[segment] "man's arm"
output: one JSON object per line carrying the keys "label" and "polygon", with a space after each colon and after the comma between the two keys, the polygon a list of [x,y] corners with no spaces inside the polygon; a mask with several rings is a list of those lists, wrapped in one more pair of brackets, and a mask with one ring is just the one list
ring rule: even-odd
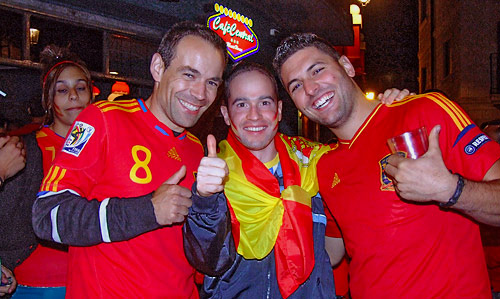
{"label": "man's arm", "polygon": [[105,242],[111,242],[127,240],[148,231],[160,227],[155,218],[153,205],[151,201],[152,195],[150,194],[141,197],[131,198],[109,198],[100,202],[95,199],[89,200],[67,190],[46,196],[41,195],[35,202],[33,208],[33,228],[39,238],[74,246],[90,246]]}
{"label": "man's arm", "polygon": [[[393,155],[389,157],[386,169],[387,174],[393,177],[396,190],[400,196],[406,199],[419,202],[425,202],[434,201],[438,203],[447,203],[457,190],[458,176],[450,173],[444,163],[439,145],[439,133],[440,127],[434,127],[429,137],[429,148],[425,155],[415,160],[403,158],[397,155]],[[448,207],[462,212],[481,222],[492,225],[500,226],[500,160],[494,163],[484,176],[483,181],[479,182],[464,179],[464,184],[462,192],[455,205]]]}
{"label": "man's arm", "polygon": [[325,247],[328,254],[330,258],[331,265],[334,267],[335,266],[341,261],[345,254],[345,250],[344,243],[342,238],[336,238],[325,236]]}
{"label": "man's arm", "polygon": [[199,271],[210,276],[220,276],[231,266],[235,259],[236,252],[231,232],[231,220],[227,205],[227,201],[223,193],[224,181],[228,174],[228,168],[226,162],[222,159],[218,158],[216,152],[216,141],[213,135],[208,135],[207,142],[208,156],[202,159],[198,168],[197,176],[197,180],[193,185],[192,195],[193,205],[190,209],[187,219],[184,226],[184,250],[187,258],[194,267]]}
{"label": "man's arm", "polygon": [[59,192],[40,193],[33,207],[33,225],[36,235],[43,239],[74,246],[90,246],[105,242],[112,242],[128,240],[139,235],[163,226],[183,221],[191,204],[190,198],[191,193],[188,189],[176,184],[184,177],[186,169],[184,165],[153,193],[142,196],[129,198],[109,198],[99,202],[97,199],[89,200],[69,190],[63,190]]}
{"label": "man's arm", "polygon": [[230,215],[227,206],[226,198],[222,192],[214,194],[208,197],[202,197],[197,195],[196,182],[193,186],[193,205],[190,210],[186,221],[184,225],[184,251],[189,262],[199,271],[210,276],[221,276],[233,263],[236,256],[236,251],[231,232],[231,226]]}

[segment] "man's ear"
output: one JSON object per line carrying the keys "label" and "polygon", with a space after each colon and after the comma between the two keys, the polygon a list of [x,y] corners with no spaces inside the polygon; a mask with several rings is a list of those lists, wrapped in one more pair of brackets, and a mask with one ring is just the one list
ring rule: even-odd
{"label": "man's ear", "polygon": [[223,105],[220,108],[220,110],[224,118],[225,123],[229,126],[231,125],[231,123],[227,108],[227,106]]}
{"label": "man's ear", "polygon": [[339,63],[348,75],[349,77],[353,78],[355,75],[355,70],[353,66],[349,60],[346,56],[342,55],[339,59],[338,61]]}
{"label": "man's ear", "polygon": [[163,60],[160,54],[159,53],[155,53],[152,57],[150,65],[150,71],[153,78],[155,82],[160,82],[161,80],[162,75],[165,69]]}

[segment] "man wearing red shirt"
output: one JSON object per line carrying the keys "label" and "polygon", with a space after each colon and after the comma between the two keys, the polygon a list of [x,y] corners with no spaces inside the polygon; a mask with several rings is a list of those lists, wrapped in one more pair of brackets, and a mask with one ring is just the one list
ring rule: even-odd
{"label": "man wearing red shirt", "polygon": [[[327,42],[313,34],[296,34],[286,39],[277,50],[274,65],[285,88],[298,108],[309,118],[326,126],[339,137],[339,147],[322,158],[318,165],[321,192],[340,227],[350,258],[350,287],[353,298],[490,298],[489,284],[477,225],[472,219],[500,226],[500,147],[485,136],[470,120],[460,107],[438,92],[410,97],[388,107],[366,100],[363,93],[352,79],[355,73],[353,66],[345,56],[340,57]],[[421,127],[431,130],[429,150],[421,159],[413,160],[393,155],[385,143],[388,138]]]}
{"label": "man wearing red shirt", "polygon": [[194,281],[194,270],[184,256],[182,238],[182,223],[191,203],[189,190],[194,180],[194,174],[203,155],[203,149],[198,139],[184,129],[193,126],[215,99],[227,58],[225,43],[213,32],[204,26],[187,22],[174,25],[164,37],[157,52],[153,55],[150,70],[155,81],[152,95],[145,101],[139,99],[117,102],[99,102],[90,106],[79,115],[72,128],[63,147],[42,183],[41,190],[34,206],[33,221],[35,232],[42,238],[69,245],[69,262],[67,296],[71,298],[197,298],[198,294]]}

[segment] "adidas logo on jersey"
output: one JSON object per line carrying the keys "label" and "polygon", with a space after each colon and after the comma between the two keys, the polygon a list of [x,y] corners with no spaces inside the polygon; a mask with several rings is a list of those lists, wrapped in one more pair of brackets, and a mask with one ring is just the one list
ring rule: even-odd
{"label": "adidas logo on jersey", "polygon": [[340,180],[337,173],[335,173],[332,183],[331,188],[335,187],[336,185],[340,183]]}
{"label": "adidas logo on jersey", "polygon": [[172,147],[167,153],[167,155],[168,157],[178,161],[180,162],[181,161],[181,157],[178,154],[175,148],[176,147]]}

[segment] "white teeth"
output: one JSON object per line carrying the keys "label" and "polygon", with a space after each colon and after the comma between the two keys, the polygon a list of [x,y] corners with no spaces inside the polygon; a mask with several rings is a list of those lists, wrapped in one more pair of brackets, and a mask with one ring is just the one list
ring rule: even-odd
{"label": "white teeth", "polygon": [[334,93],[333,92],[324,96],[314,103],[314,104],[313,108],[318,109],[320,109],[325,106],[334,95]]}
{"label": "white teeth", "polygon": [[197,111],[201,108],[198,106],[196,106],[188,103],[182,100],[179,100],[181,104],[189,110],[192,111]]}
{"label": "white teeth", "polygon": [[245,130],[250,131],[256,132],[261,131],[265,129],[265,127],[245,127]]}

